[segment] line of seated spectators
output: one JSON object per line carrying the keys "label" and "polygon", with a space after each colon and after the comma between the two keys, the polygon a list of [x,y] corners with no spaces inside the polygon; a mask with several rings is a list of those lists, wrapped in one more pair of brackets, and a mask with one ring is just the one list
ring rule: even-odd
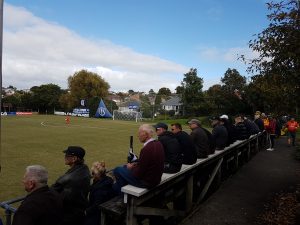
{"label": "line of seated spectators", "polygon": [[[143,146],[141,150],[137,161],[129,162],[125,165],[117,167],[113,170],[113,179],[106,174],[105,162],[94,162],[91,168],[91,173],[88,167],[84,162],[85,151],[82,147],[76,146],[69,146],[64,152],[65,162],[70,168],[60,177],[56,181],[52,186],[48,187],[48,172],[43,166],[37,165],[27,166],[23,180],[24,187],[28,194],[15,213],[12,225],[91,225],[100,223],[100,213],[98,209],[98,205],[121,193],[121,189],[124,185],[129,184],[139,187],[146,188],[151,188],[159,184],[163,173],[175,173],[180,171],[182,164],[194,164],[198,158],[205,158],[216,150],[222,150],[236,140],[243,140],[249,138],[250,135],[260,131],[258,126],[253,122],[240,116],[235,116],[235,124],[230,123],[228,116],[224,116],[211,118],[212,133],[202,127],[200,121],[196,119],[192,119],[187,123],[192,132],[189,134],[182,130],[181,124],[175,123],[171,125],[171,131],[168,131],[168,126],[164,123],[158,123],[153,126],[146,124],[140,126],[138,132],[138,137]],[[158,138],[154,139],[155,131]]]}

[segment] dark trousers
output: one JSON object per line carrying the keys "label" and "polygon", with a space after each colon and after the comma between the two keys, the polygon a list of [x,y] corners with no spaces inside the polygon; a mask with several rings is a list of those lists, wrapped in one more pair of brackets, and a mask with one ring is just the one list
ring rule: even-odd
{"label": "dark trousers", "polygon": [[126,185],[129,184],[138,187],[142,188],[146,188],[146,185],[141,181],[134,177],[131,170],[127,169],[127,167],[125,164],[124,166],[120,166],[115,168],[113,171],[114,176],[116,177],[116,181],[113,185],[113,188],[116,193],[116,194],[120,195],[121,193],[121,188]]}
{"label": "dark trousers", "polygon": [[274,148],[274,142],[276,135],[275,134],[271,134],[269,135],[270,141],[270,148]]}

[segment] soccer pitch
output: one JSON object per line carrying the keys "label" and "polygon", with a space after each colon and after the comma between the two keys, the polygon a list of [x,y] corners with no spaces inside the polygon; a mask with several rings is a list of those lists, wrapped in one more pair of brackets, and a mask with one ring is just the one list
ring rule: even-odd
{"label": "soccer pitch", "polygon": [[76,117],[71,117],[71,124],[66,124],[64,116],[42,115],[33,115],[31,116],[6,116],[1,117],[2,123],[2,137],[1,141],[2,149],[1,160],[2,170],[0,174],[0,202],[17,197],[27,194],[25,193],[21,180],[25,171],[25,167],[29,165],[37,164],[47,167],[49,174],[49,186],[70,167],[64,165],[64,154],[61,152],[66,149],[68,145],[75,145],[82,146],[86,151],[85,162],[90,168],[93,161],[105,160],[107,169],[111,169],[118,165],[126,163],[129,146],[129,137],[132,135],[134,139],[134,152],[139,154],[142,144],[138,142],[137,131],[140,124],[132,121],[126,121]]}

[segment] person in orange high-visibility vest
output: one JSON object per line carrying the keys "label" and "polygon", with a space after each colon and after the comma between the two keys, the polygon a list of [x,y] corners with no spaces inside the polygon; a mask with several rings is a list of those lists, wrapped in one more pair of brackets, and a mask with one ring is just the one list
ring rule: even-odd
{"label": "person in orange high-visibility vest", "polygon": [[292,118],[286,123],[287,130],[288,129],[287,133],[288,137],[288,146],[291,146],[291,143],[292,141],[292,145],[295,146],[295,144],[296,132],[299,126],[298,122],[297,121],[296,122],[294,117],[290,117]]}

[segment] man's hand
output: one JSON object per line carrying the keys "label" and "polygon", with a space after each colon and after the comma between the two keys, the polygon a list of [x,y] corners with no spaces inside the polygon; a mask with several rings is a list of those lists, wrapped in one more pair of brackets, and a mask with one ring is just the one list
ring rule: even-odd
{"label": "man's hand", "polygon": [[127,163],[127,169],[131,170],[132,169],[137,166],[137,163],[135,162],[133,163]]}

